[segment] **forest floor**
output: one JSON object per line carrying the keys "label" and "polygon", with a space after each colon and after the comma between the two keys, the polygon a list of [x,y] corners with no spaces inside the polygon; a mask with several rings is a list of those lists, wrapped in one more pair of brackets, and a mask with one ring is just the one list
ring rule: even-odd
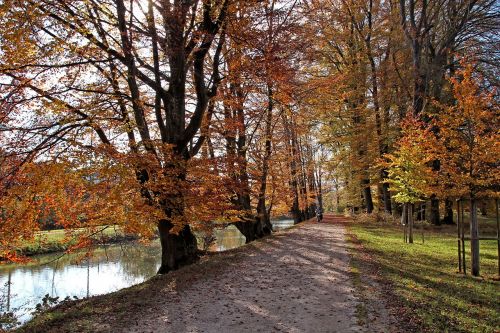
{"label": "forest floor", "polygon": [[63,304],[36,318],[22,328],[21,332],[255,332],[396,332],[394,321],[385,309],[384,297],[369,297],[368,293],[359,293],[359,284],[370,285],[370,295],[378,287],[369,280],[369,275],[361,277],[351,268],[349,250],[354,243],[347,242],[343,222],[332,216],[325,216],[325,223],[304,223],[234,250],[206,257],[199,262],[163,276],[157,276],[142,284],[110,294]]}

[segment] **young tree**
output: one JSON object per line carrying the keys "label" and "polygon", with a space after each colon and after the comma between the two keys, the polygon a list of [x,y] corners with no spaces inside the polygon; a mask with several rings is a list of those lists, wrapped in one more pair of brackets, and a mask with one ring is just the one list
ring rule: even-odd
{"label": "young tree", "polygon": [[468,63],[465,57],[462,61],[463,69],[457,71],[456,76],[451,79],[456,104],[449,106],[440,106],[440,113],[433,118],[433,124],[439,128],[439,135],[435,136],[438,143],[434,154],[441,161],[440,180],[444,190],[449,191],[455,196],[461,198],[470,199],[471,217],[470,231],[471,235],[471,246],[472,274],[478,276],[480,271],[477,211],[477,201],[482,197],[498,197],[498,185],[500,181],[500,172],[497,165],[500,160],[500,109],[494,91],[485,90],[481,78],[474,69],[474,64]]}
{"label": "young tree", "polygon": [[435,158],[432,153],[434,146],[431,132],[428,126],[410,113],[406,118],[402,126],[402,135],[396,144],[396,149],[394,153],[385,155],[387,160],[388,180],[391,190],[394,194],[393,197],[396,202],[404,204],[403,219],[409,222],[409,242],[413,244],[413,204],[420,202],[433,192],[432,184],[434,183],[435,173],[429,163]]}

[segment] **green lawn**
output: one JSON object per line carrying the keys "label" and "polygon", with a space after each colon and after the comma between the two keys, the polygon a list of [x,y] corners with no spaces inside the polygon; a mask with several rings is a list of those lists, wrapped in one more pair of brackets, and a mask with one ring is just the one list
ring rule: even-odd
{"label": "green lawn", "polygon": [[[383,280],[388,281],[393,299],[389,299],[389,304],[393,300],[407,308],[407,313],[416,320],[424,330],[434,332],[499,332],[500,324],[500,283],[498,282],[497,249],[496,241],[481,241],[481,278],[475,278],[457,273],[457,246],[453,227],[442,227],[437,230],[425,230],[425,244],[421,242],[420,230],[416,231],[415,244],[404,244],[402,227],[379,224],[371,224],[351,223],[348,228],[351,234],[355,236],[372,256],[380,270]],[[467,268],[470,268],[469,250],[467,246]]]}
{"label": "green lawn", "polygon": [[[66,239],[66,234],[64,229],[58,229],[54,230],[37,232],[34,240],[24,242],[18,249],[19,252],[24,255],[32,255],[52,252],[63,251],[69,246],[74,243],[74,239]],[[112,239],[125,236],[122,230],[119,226],[103,226],[99,229],[103,231],[95,234],[94,237],[98,240],[102,237],[108,239]],[[73,230],[71,231],[77,233],[75,235],[81,232],[86,232],[84,228]]]}

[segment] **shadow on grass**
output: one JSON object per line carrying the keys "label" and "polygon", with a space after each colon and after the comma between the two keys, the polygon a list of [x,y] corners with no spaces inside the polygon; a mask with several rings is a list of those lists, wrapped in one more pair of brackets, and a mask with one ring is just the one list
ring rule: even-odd
{"label": "shadow on grass", "polygon": [[[359,241],[372,256],[375,260],[382,273],[384,279],[390,283],[391,296],[409,308],[412,315],[418,317],[428,331],[441,332],[445,331],[456,332],[495,332],[496,328],[500,327],[499,283],[492,280],[486,280],[455,274],[453,265],[456,261],[456,247],[453,248],[452,235],[429,235],[434,238],[431,245],[405,244],[399,242],[401,231],[392,226],[370,225],[352,225],[351,232],[359,237]],[[361,266],[373,264],[364,257],[360,256],[356,258]],[[434,244],[437,240],[433,237],[441,238],[445,241],[441,244]]]}

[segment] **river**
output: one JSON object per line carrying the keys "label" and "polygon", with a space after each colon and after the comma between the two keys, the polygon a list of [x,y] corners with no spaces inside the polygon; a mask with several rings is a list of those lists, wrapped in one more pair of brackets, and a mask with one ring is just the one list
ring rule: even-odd
{"label": "river", "polygon": [[[30,319],[37,304],[42,302],[43,296],[58,297],[60,301],[67,297],[85,298],[90,296],[108,293],[140,283],[155,275],[160,265],[161,248],[158,240],[146,245],[134,243],[129,243],[99,247],[94,250],[90,258],[82,260],[82,253],[75,253],[63,256],[59,253],[35,256],[30,264],[20,265],[8,265],[0,266],[0,314],[6,312],[12,312],[19,322],[23,323]],[[218,229],[214,232],[216,239],[209,249],[213,251],[223,251],[245,245],[245,237],[233,226],[229,226],[224,229]],[[293,220],[277,220],[272,222],[275,230],[284,229],[293,225]]]}

